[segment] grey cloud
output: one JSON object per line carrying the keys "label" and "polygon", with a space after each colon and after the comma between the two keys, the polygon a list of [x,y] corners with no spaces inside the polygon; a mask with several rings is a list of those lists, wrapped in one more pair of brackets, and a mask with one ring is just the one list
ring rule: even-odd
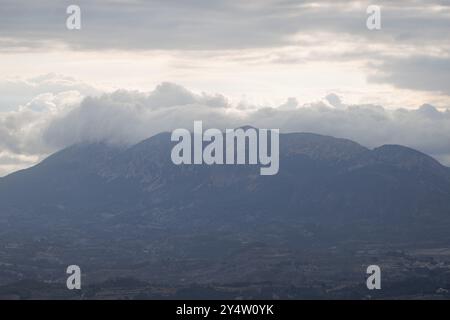
{"label": "grey cloud", "polygon": [[[0,16],[0,36],[3,49],[9,47],[25,48],[28,42],[31,48],[48,45],[48,41],[57,41],[76,49],[170,49],[187,50],[252,48],[271,47],[290,44],[288,37],[299,32],[309,34],[316,31],[350,34],[357,34],[370,40],[413,42],[417,43],[447,40],[448,36],[441,30],[448,30],[450,26],[448,11],[449,2],[444,1],[412,1],[405,7],[404,1],[379,1],[379,5],[383,7],[383,32],[370,32],[365,28],[366,8],[370,1],[335,1],[259,0],[242,1],[219,0],[201,1],[197,0],[169,1],[156,0],[148,1],[93,1],[81,0],[77,2],[82,8],[82,31],[69,32],[65,27],[65,9],[72,2],[68,1],[55,2],[47,0],[36,2],[21,0],[3,0]],[[439,4],[443,9],[439,11],[426,10]]]}
{"label": "grey cloud", "polygon": [[406,58],[386,58],[381,65],[373,66],[375,73],[369,77],[369,81],[383,83],[390,83],[398,87],[416,90],[433,91],[437,91],[445,94],[450,95],[450,58],[446,58],[423,56],[415,56]]}
{"label": "grey cloud", "polygon": [[131,144],[162,131],[166,131],[184,123],[192,122],[199,118],[207,117],[213,123],[218,125],[225,122],[231,118],[225,115],[226,111],[230,106],[226,98],[221,95],[195,94],[178,85],[170,83],[162,83],[151,92],[147,94],[134,91],[121,90],[95,98],[89,97],[83,100],[79,107],[74,109],[62,117],[55,118],[44,131],[44,139],[55,148],[60,148],[75,143],[86,141],[105,141],[118,144]]}
{"label": "grey cloud", "polygon": [[279,106],[279,109],[282,110],[296,109],[297,108],[299,104],[297,99],[295,97],[291,97],[287,99],[286,102]]}
{"label": "grey cloud", "polygon": [[76,91],[83,95],[96,95],[100,93],[100,91],[94,87],[70,77],[68,77],[51,73],[24,80],[22,79],[5,79],[0,81],[0,112],[15,110],[18,106],[23,105],[38,95],[47,93],[56,94],[68,91]]}
{"label": "grey cloud", "polygon": [[206,105],[212,107],[225,108],[230,106],[227,98],[220,94],[211,95],[204,93],[198,95],[191,92],[179,85],[167,82],[163,82],[156,87],[148,96],[145,101],[146,105],[152,108],[160,108],[174,106],[179,106],[197,103]]}
{"label": "grey cloud", "polygon": [[339,96],[333,93],[329,93],[325,98],[328,103],[332,106],[338,108],[342,108],[346,106],[342,103],[342,102]]}
{"label": "grey cloud", "polygon": [[5,112],[0,112],[0,134],[2,138],[0,141],[0,152],[8,152],[21,155],[43,155],[55,150],[47,145],[43,139],[43,131],[54,119],[62,117],[73,109],[78,107],[82,97],[76,92],[70,91],[56,94],[51,93],[39,95],[27,103],[13,111]]}
{"label": "grey cloud", "polygon": [[[406,3],[400,0],[378,1],[382,9],[382,29],[374,32],[366,28],[366,8],[372,1],[260,0],[241,1],[227,0],[169,0],[133,1],[103,0],[81,0],[76,3],[82,7],[82,31],[68,31],[65,26],[66,8],[72,1],[49,1],[3,0],[0,15],[0,51],[26,51],[46,50],[53,45],[62,44],[72,50],[144,50],[207,51],[212,56],[225,54],[230,50],[253,48],[283,48],[290,46],[307,53],[304,57],[270,53],[269,63],[300,63],[321,59],[332,61],[371,61],[377,73],[369,80],[415,90],[439,91],[449,95],[448,80],[448,58],[450,54],[450,2],[438,0],[416,0]],[[417,55],[420,51],[423,57],[411,57],[407,51],[402,59],[394,56],[406,46]],[[334,44],[345,44],[345,40],[359,45],[343,51],[333,49]],[[437,58],[429,52],[431,48],[439,49],[441,56]],[[316,52],[314,46],[330,49],[326,52]],[[299,39],[295,35],[310,37],[310,41]],[[16,97],[12,96],[7,104],[14,104]],[[251,59],[242,63],[261,63]]]}

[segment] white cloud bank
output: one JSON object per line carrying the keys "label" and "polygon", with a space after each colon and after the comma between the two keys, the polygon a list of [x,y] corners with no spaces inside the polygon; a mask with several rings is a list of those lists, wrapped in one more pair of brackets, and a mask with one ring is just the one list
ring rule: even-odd
{"label": "white cloud bank", "polygon": [[320,101],[302,105],[294,98],[289,98],[282,106],[255,106],[242,103],[230,103],[227,98],[219,94],[194,93],[178,85],[170,83],[162,83],[149,93],[121,90],[97,96],[85,97],[80,91],[74,90],[40,94],[27,103],[12,111],[0,112],[0,175],[34,164],[50,153],[75,143],[105,141],[109,143],[131,145],[162,131],[170,131],[176,128],[192,128],[193,120],[202,120],[205,127],[229,128],[246,125],[264,128],[278,128],[283,132],[312,132],[350,139],[369,147],[375,147],[385,144],[402,144],[430,154],[446,164],[450,164],[450,111],[437,109],[430,105],[424,105],[414,110],[401,109],[391,110],[375,105],[346,105],[338,95],[330,94]]}
{"label": "white cloud bank", "polygon": [[81,94],[94,96],[99,94],[100,92],[97,88],[75,79],[74,78],[52,73],[47,74],[27,79],[10,79],[0,80],[0,112],[5,111],[9,111],[17,109],[17,107],[27,103],[38,95],[47,93],[56,94],[69,91],[75,91]]}

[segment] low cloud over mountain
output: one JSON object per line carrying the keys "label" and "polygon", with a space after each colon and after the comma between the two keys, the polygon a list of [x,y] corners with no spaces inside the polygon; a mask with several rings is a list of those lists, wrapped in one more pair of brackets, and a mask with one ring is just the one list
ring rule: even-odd
{"label": "low cloud over mountain", "polygon": [[[416,109],[399,109],[393,110],[374,105],[345,105],[345,98],[332,93],[318,101],[301,104],[294,98],[288,98],[286,102],[280,106],[268,105],[254,105],[243,102],[233,102],[220,94],[194,93],[183,87],[172,83],[161,83],[153,91],[147,92],[120,90],[100,95],[89,95],[95,90],[87,85],[69,86],[70,90],[56,90],[52,93],[43,91],[34,98],[14,110],[0,113],[0,131],[3,137],[0,146],[0,156],[5,159],[17,158],[17,168],[26,166],[42,158],[52,152],[78,142],[94,142],[103,141],[114,144],[129,145],[163,131],[170,131],[176,128],[191,128],[194,120],[203,120],[205,127],[230,128],[246,125],[250,125],[263,128],[278,128],[283,132],[310,132],[352,139],[368,147],[375,147],[385,144],[400,144],[415,148],[434,156],[447,165],[450,161],[450,111],[440,110],[430,105],[424,105]],[[2,175],[16,168],[0,164]]]}

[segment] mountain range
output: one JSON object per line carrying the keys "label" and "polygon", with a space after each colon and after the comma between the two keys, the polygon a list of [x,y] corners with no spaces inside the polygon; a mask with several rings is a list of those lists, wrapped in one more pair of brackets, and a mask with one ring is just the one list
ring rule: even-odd
{"label": "mountain range", "polygon": [[[276,176],[260,176],[258,166],[244,165],[174,165],[169,157],[173,144],[168,133],[161,133],[134,145],[127,147],[96,143],[77,144],[55,153],[34,167],[16,172],[0,179],[0,235],[5,246],[1,253],[2,260],[19,267],[0,274],[0,284],[30,278],[44,281],[49,278],[60,280],[63,275],[55,276],[53,271],[75,260],[87,267],[87,279],[91,282],[107,280],[119,276],[130,276],[142,280],[174,285],[185,283],[222,283],[271,281],[275,283],[299,283],[304,277],[281,264],[291,262],[300,257],[322,257],[330,250],[337,250],[354,262],[349,270],[359,263],[364,264],[368,256],[356,263],[354,253],[375,248],[379,250],[416,249],[429,246],[442,247],[450,244],[447,231],[450,226],[450,169],[424,153],[399,145],[384,145],[372,150],[349,140],[308,133],[280,133],[280,169]],[[274,274],[260,266],[263,260]],[[329,264],[341,264],[332,259]]]}

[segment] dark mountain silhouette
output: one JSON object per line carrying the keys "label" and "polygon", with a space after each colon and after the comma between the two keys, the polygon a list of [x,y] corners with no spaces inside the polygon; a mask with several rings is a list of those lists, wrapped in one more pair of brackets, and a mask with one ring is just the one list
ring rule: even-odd
{"label": "dark mountain silhouette", "polygon": [[[61,273],[63,266],[76,262],[83,265],[88,279],[105,280],[121,275],[176,286],[187,283],[251,283],[268,281],[282,285],[317,281],[306,291],[298,291],[294,296],[323,296],[310,288],[339,284],[340,275],[324,267],[346,270],[350,278],[361,281],[361,265],[373,262],[373,252],[381,252],[376,258],[391,257],[389,250],[414,250],[425,247],[447,247],[450,243],[450,169],[425,154],[403,146],[387,145],[371,150],[349,140],[307,133],[280,134],[280,168],[277,175],[261,176],[259,166],[241,165],[174,165],[169,157],[173,144],[168,133],[161,133],[130,147],[116,147],[101,143],[75,145],[55,153],[34,167],[14,173],[0,179],[0,238],[9,247],[0,252],[3,260],[14,266],[5,277],[0,270],[0,284],[25,277],[47,280]],[[406,263],[416,260],[395,253]],[[323,285],[324,277],[330,281]]]}
{"label": "dark mountain silhouette", "polygon": [[75,220],[81,216],[87,219],[95,219],[102,213],[125,216],[138,213],[143,216],[139,224],[154,223],[183,227],[183,223],[207,227],[209,223],[220,221],[226,225],[235,223],[249,215],[257,219],[311,220],[322,223],[353,223],[359,220],[369,221],[376,224],[390,222],[405,224],[419,222],[423,219],[431,221],[450,218],[450,169],[423,153],[401,146],[387,145],[371,150],[349,140],[306,133],[281,134],[280,139],[280,172],[274,176],[259,176],[259,166],[239,165],[175,165],[171,162],[170,153],[173,144],[168,133],[162,133],[141,142],[129,148],[118,148],[101,143],[76,145],[56,153],[34,167],[14,173],[0,180],[0,204],[3,217],[10,216],[12,221],[17,214],[24,219],[34,220],[41,216],[58,219]]}

